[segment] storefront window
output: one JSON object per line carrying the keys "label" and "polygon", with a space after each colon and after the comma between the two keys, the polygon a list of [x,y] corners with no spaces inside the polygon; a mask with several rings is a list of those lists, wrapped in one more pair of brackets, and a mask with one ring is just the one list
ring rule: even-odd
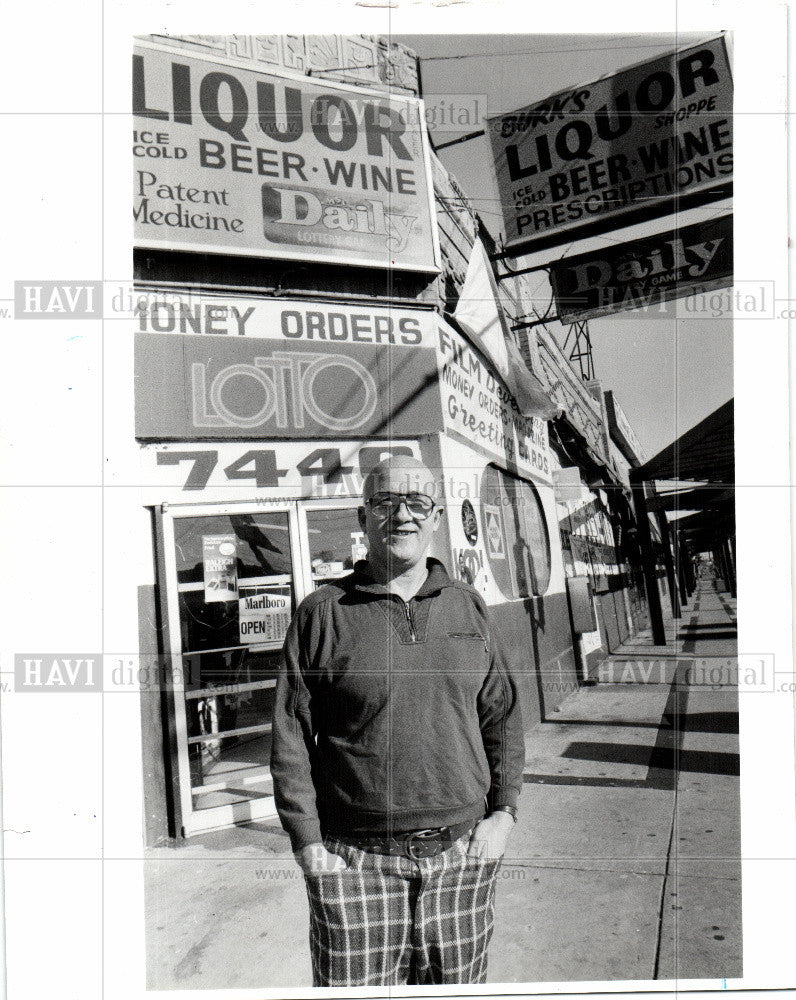
{"label": "storefront window", "polygon": [[551,558],[548,530],[540,498],[533,484],[489,464],[483,473],[481,491],[481,515],[485,536],[485,545],[491,569],[500,590],[506,598],[523,598],[545,594],[550,582]]}
{"label": "storefront window", "polygon": [[332,508],[307,511],[307,524],[313,584],[316,588],[331,580],[343,577],[352,571],[355,562],[366,557],[366,549],[364,545],[364,535],[359,525],[356,508]]}
{"label": "storefront window", "polygon": [[275,689],[282,660],[283,642],[297,601],[322,584],[345,575],[365,552],[357,516],[358,499],[275,501],[264,510],[219,505],[163,510],[164,553],[172,670],[169,676],[175,699],[175,746],[179,771],[181,823],[187,834],[274,815],[273,789],[269,765]]}
{"label": "storefront window", "polygon": [[600,500],[591,493],[586,501],[559,505],[560,510],[567,511],[560,521],[562,545],[565,555],[565,565],[570,575],[589,574],[594,591],[599,593],[610,589],[610,579],[621,572],[620,558],[615,544],[613,529]]}
{"label": "storefront window", "polygon": [[294,604],[293,578],[287,512],[179,518],[175,522],[174,534],[185,689],[187,736],[193,808],[197,810],[241,802],[270,792],[268,764],[274,689],[281,656],[281,647]]}

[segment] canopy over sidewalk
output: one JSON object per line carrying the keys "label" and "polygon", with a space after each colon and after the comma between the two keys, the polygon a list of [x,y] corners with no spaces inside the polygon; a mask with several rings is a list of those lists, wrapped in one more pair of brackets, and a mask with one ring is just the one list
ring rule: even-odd
{"label": "canopy over sidewalk", "polygon": [[[731,594],[735,597],[735,521],[734,402],[732,398],[642,465],[630,471],[639,529],[639,539],[643,553],[652,627],[656,642],[665,642],[656,571],[657,561],[649,530],[649,514],[654,513],[663,537],[663,554],[669,580],[674,616],[680,616],[680,600],[685,601],[694,588],[693,564],[701,552],[712,552],[714,561]],[[670,490],[655,493],[649,484],[664,481],[674,484]],[[679,512],[691,512],[686,516],[678,517]]]}
{"label": "canopy over sidewalk", "polygon": [[710,486],[735,484],[734,449],[734,400],[732,398],[641,466],[630,471],[631,479],[638,482],[659,480],[698,481]]}

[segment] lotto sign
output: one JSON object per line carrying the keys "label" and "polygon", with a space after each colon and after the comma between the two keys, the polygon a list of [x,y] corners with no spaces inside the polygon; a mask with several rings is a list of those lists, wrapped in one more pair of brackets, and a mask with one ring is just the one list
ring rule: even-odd
{"label": "lotto sign", "polygon": [[152,45],[137,45],[133,58],[133,131],[135,240],[140,246],[351,264],[432,272],[438,271],[435,221],[428,149],[422,102],[409,96],[369,92],[364,89],[240,67],[222,57],[202,58]]}
{"label": "lotto sign", "polygon": [[431,318],[418,310],[341,307],[284,300],[274,302],[230,297],[161,296],[142,296],[135,311],[140,330],[135,335],[136,436],[142,439],[285,438],[429,434],[442,429]]}
{"label": "lotto sign", "polygon": [[414,309],[340,305],[309,301],[197,294],[184,290],[170,292],[139,290],[134,310],[137,327],[135,338],[136,436],[143,439],[238,438],[288,437],[429,433],[443,428],[434,378],[436,326],[433,312]]}
{"label": "lotto sign", "polygon": [[217,437],[240,439],[331,437],[429,433],[443,429],[436,384],[430,377],[434,370],[434,354],[429,350],[419,350],[396,359],[389,349],[376,346],[323,345],[298,341],[289,346],[242,337],[209,338],[193,336],[179,337],[138,334],[136,338],[136,436],[142,439],[183,439]]}
{"label": "lotto sign", "polygon": [[271,590],[239,597],[238,603],[239,611],[239,642],[243,645],[253,645],[265,643],[281,644],[284,640],[291,618],[291,600],[289,587],[280,587],[277,591]]}
{"label": "lotto sign", "polygon": [[505,248],[535,250],[572,240],[576,229],[579,235],[593,234],[719,197],[728,197],[733,170],[733,85],[726,47],[722,37],[627,68],[588,84],[557,93],[543,101],[488,120],[488,125],[506,233]]}
{"label": "lotto sign", "polygon": [[483,510],[485,525],[485,532],[489,555],[493,559],[505,559],[504,538],[501,519],[501,512],[498,506],[483,504]]}

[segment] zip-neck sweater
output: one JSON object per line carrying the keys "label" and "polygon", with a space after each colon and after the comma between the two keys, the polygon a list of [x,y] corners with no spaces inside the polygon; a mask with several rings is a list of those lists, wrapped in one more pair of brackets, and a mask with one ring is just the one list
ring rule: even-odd
{"label": "zip-neck sweater", "polygon": [[488,811],[502,805],[516,806],[522,782],[524,744],[518,697],[502,645],[490,624],[483,598],[467,584],[451,580],[440,562],[429,558],[427,580],[408,602],[373,580],[366,562],[360,562],[349,576],[319,588],[299,605],[286,635],[283,666],[277,683],[273,722],[271,765],[277,809],[294,851],[334,833],[342,836],[443,827],[480,819]]}

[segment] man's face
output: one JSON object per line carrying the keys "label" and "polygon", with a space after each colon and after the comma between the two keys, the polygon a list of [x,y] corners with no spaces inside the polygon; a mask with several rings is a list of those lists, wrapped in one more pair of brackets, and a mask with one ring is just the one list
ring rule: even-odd
{"label": "man's face", "polygon": [[385,511],[375,510],[367,501],[383,493],[390,493],[403,496],[420,493],[430,496],[433,491],[430,472],[425,475],[415,470],[399,469],[387,469],[376,478],[365,504],[359,511],[360,523],[368,538],[370,560],[402,570],[408,569],[425,559],[432,537],[440,522],[442,508],[436,504],[427,518],[411,513],[404,502]]}

